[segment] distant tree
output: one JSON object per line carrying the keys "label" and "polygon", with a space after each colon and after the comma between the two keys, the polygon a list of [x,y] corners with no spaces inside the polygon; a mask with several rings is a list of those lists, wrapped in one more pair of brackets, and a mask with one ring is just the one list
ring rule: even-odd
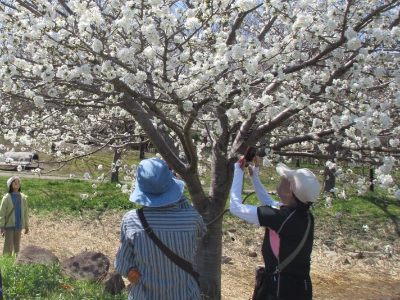
{"label": "distant tree", "polygon": [[[262,138],[266,164],[289,157],[313,157],[325,161],[338,180],[359,161],[377,165],[376,184],[400,197],[400,191],[390,174],[398,164],[399,138],[391,138],[387,146],[381,145],[381,137],[400,135],[399,5],[400,0],[296,1],[181,1],[145,0],[137,1],[49,0],[11,1],[0,0],[0,54],[1,118],[4,137],[13,143],[15,148],[24,148],[53,154],[59,161],[82,157],[105,147],[123,148],[132,143],[140,143],[140,135],[146,135],[158,152],[184,179],[192,201],[207,223],[216,219],[224,210],[232,181],[233,164],[248,146],[258,143]],[[208,299],[221,299],[221,279],[222,220],[218,219],[210,227],[197,252],[197,269],[201,273],[202,291]],[[199,177],[207,170],[211,172],[210,186],[205,190]],[[360,192],[367,190],[365,181],[361,177],[356,183]],[[334,153],[327,151],[327,147],[334,147]],[[341,161],[351,166],[347,171]],[[58,151],[50,151],[53,143]]]}

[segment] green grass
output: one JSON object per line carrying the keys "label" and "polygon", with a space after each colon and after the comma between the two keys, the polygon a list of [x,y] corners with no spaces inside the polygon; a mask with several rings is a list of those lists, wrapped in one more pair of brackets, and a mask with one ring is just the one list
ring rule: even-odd
{"label": "green grass", "polygon": [[[335,197],[330,208],[325,207],[325,200],[323,199],[312,208],[315,219],[315,242],[319,244],[332,245],[338,245],[342,248],[351,251],[381,251],[385,245],[393,245],[398,243],[400,235],[400,201],[395,198],[384,191],[377,189],[373,192],[368,192],[359,196],[349,193],[347,199]],[[255,194],[245,191],[242,196],[246,204],[259,205],[259,202]],[[224,218],[228,225],[224,224],[224,229],[229,228],[236,217],[230,213],[226,213]],[[369,230],[365,230],[364,225],[368,226]],[[272,197],[276,200],[278,200],[274,194]],[[226,207],[229,208],[229,200]]]}
{"label": "green grass", "polygon": [[76,281],[70,278],[63,277],[58,264],[50,265],[31,264],[29,265],[14,265],[15,257],[6,255],[0,257],[0,261],[4,296],[4,300],[28,300],[32,299],[49,300],[61,299],[66,300],[74,299],[107,300],[119,300],[126,299],[126,295],[113,295],[105,293],[101,285],[85,281]]}
{"label": "green grass", "polygon": [[[315,217],[315,244],[336,245],[351,251],[381,251],[386,244],[398,244],[400,233],[400,202],[385,192],[378,189],[374,192],[369,192],[361,196],[356,196],[349,188],[347,199],[335,198],[332,202],[332,207],[326,209],[324,198],[312,209]],[[58,180],[48,180],[37,178],[22,178],[22,192],[28,195],[30,212],[34,214],[52,214],[56,213],[61,216],[77,216],[83,213],[100,212],[111,210],[129,210],[137,207],[129,200],[129,195],[122,193],[120,189],[116,188],[116,184],[93,182],[78,179]],[[0,258],[3,279],[3,285],[5,292],[5,299],[100,299],[104,300],[113,299],[126,299],[126,295],[115,296],[104,294],[101,285],[88,282],[78,282],[68,278],[62,278],[58,265],[50,266],[37,265],[23,266],[13,266],[14,257],[4,256]],[[90,163],[91,177],[96,178],[99,174],[97,167],[101,162],[105,167],[106,161],[101,161],[101,155],[71,166],[65,171],[64,175],[77,172],[84,172]],[[260,175],[261,180],[268,190],[275,191],[279,181],[279,177],[274,168],[262,168]],[[227,212],[223,224],[224,228],[238,222],[236,217]],[[243,198],[253,189],[248,175],[246,175]],[[260,205],[254,193],[245,200],[247,204]],[[7,177],[0,177],[0,184],[5,195]],[[302,165],[301,167],[308,167],[314,171],[323,182],[318,167]],[[135,164],[140,163],[137,157],[131,157],[130,163]],[[203,179],[207,190],[210,180],[206,175]],[[80,194],[88,194],[88,199],[82,199]],[[370,231],[365,231],[363,225],[368,225]],[[361,173],[361,169],[357,169],[357,173]]]}
{"label": "green grass", "polygon": [[[44,154],[39,154],[40,160],[43,163],[39,166],[43,168],[43,174],[52,170],[51,174],[55,174],[64,176],[68,176],[71,174],[81,175],[87,172],[91,175],[92,178],[96,178],[102,174],[100,173],[105,173],[109,175],[113,158],[113,151],[105,149],[100,152],[97,152],[89,156],[71,161],[69,162],[60,169],[57,169],[62,165],[54,160],[53,162],[51,156]],[[133,164],[138,165],[140,162],[139,155],[139,151],[127,151],[123,153],[121,159],[124,165],[132,166]],[[153,153],[146,153],[146,158],[150,158],[156,155]],[[99,165],[103,165],[103,170],[99,172],[98,167]]]}
{"label": "green grass", "polygon": [[[103,210],[112,209],[127,210],[136,207],[133,203],[129,201],[129,195],[121,192],[121,189],[117,188],[115,183],[94,183],[84,180],[71,179],[65,180],[48,180],[32,178],[23,178],[21,191],[28,196],[30,210],[41,212],[48,212],[61,211],[65,213],[74,215],[86,210]],[[6,187],[7,178],[0,176],[0,186]],[[82,199],[81,194],[89,195],[86,199]],[[5,188],[3,194],[7,192]],[[96,188],[92,187],[96,184]]]}

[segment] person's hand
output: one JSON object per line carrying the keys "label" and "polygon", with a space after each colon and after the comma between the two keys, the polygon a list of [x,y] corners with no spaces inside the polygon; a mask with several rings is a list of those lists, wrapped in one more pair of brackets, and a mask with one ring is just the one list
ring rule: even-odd
{"label": "person's hand", "polygon": [[253,174],[253,168],[250,166],[248,166],[248,171],[250,178]]}
{"label": "person's hand", "polygon": [[5,230],[2,228],[1,231],[1,236],[5,237],[4,236]]}
{"label": "person's hand", "polygon": [[260,167],[261,162],[261,158],[260,157],[256,155],[253,160],[254,160],[254,166],[256,167]]}
{"label": "person's hand", "polygon": [[240,167],[242,170],[243,172],[246,164],[246,161],[244,155],[243,157],[238,160],[238,163],[240,163]]}

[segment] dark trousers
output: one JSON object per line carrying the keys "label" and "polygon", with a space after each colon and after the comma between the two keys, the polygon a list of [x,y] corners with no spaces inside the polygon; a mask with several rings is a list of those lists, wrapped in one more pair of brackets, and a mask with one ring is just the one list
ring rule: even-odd
{"label": "dark trousers", "polygon": [[268,294],[266,300],[285,300],[281,298],[279,298],[277,296],[270,294]]}

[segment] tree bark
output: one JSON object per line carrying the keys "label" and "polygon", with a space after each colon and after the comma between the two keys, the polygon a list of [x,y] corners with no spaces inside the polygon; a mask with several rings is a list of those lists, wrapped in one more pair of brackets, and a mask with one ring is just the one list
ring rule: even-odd
{"label": "tree bark", "polygon": [[[327,192],[328,192],[335,187],[335,174],[336,170],[335,168],[331,169],[325,166],[324,171],[324,191]],[[326,149],[328,151],[329,155],[333,156],[335,151],[335,146],[331,144],[327,146]]]}
{"label": "tree bark", "polygon": [[325,192],[329,192],[331,189],[335,187],[335,178],[334,171],[336,170],[332,169],[332,170],[325,166],[324,171],[324,190]]}
{"label": "tree bark", "polygon": [[[147,145],[145,144],[141,144],[140,147],[140,153],[139,158],[141,159],[145,159],[145,152]],[[140,135],[140,140],[143,142],[145,138],[143,135]]]}
{"label": "tree bark", "polygon": [[[115,168],[115,172],[112,172],[111,175],[111,180],[110,178],[111,183],[118,183],[119,181],[119,168],[117,165]],[[115,149],[114,152],[113,163],[115,164],[121,157],[121,153],[117,150],[119,149]]]}
{"label": "tree bark", "polygon": [[201,274],[200,280],[201,284],[200,287],[203,299],[212,300],[217,300],[221,299],[221,268],[222,242],[222,217],[208,228],[206,235],[202,238],[200,243],[196,252],[196,258],[195,269]]}
{"label": "tree bark", "polygon": [[374,182],[373,184],[374,178],[374,170],[371,166],[369,170],[370,187],[370,189],[369,187],[370,191],[374,191]]}

